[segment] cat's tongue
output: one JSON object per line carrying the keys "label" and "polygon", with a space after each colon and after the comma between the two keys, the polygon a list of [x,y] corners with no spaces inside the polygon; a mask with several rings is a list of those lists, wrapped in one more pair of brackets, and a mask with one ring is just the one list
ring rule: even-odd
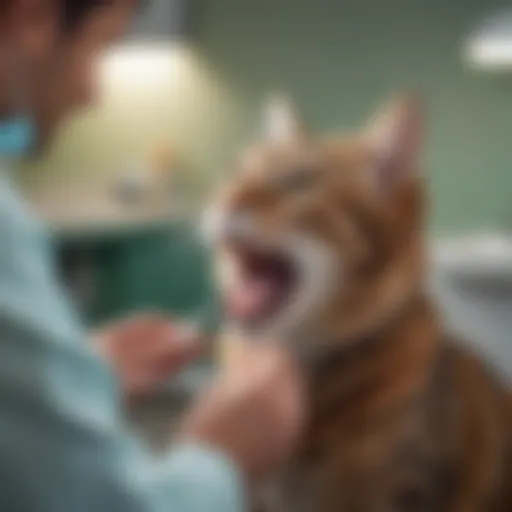
{"label": "cat's tongue", "polygon": [[241,279],[239,283],[230,291],[227,297],[227,307],[230,314],[240,320],[249,320],[263,316],[273,302],[276,292],[275,284],[270,279],[266,279],[261,276]]}

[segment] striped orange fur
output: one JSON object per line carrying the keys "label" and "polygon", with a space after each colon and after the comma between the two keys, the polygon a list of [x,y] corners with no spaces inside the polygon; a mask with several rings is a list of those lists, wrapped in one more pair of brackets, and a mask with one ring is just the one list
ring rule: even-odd
{"label": "striped orange fur", "polygon": [[[512,422],[509,393],[484,362],[460,343],[446,335],[436,307],[425,288],[426,258],[423,230],[424,190],[418,169],[422,116],[416,101],[403,97],[386,108],[361,134],[323,138],[310,134],[289,105],[282,102],[273,119],[271,135],[245,155],[226,189],[214,199],[215,207],[224,221],[242,213],[252,226],[243,233],[225,229],[214,238],[220,265],[230,258],[240,274],[239,247],[266,245],[300,261],[293,246],[284,245],[291,232],[322,246],[331,257],[324,260],[331,278],[292,320],[244,323],[228,317],[226,343],[235,335],[238,349],[264,335],[287,343],[301,359],[308,377],[312,414],[297,452],[274,480],[272,498],[265,506],[271,512],[503,512],[512,510]],[[309,294],[299,277],[295,294]],[[226,295],[230,286],[222,274],[219,285]],[[305,274],[315,264],[303,257]]]}

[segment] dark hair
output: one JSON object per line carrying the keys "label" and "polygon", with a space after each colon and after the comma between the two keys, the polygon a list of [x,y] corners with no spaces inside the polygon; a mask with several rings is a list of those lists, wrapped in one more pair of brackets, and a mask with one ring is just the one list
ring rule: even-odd
{"label": "dark hair", "polygon": [[61,11],[61,18],[62,26],[65,32],[71,32],[79,26],[84,17],[88,16],[91,11],[105,4],[105,0],[59,0]]}
{"label": "dark hair", "polygon": [[[91,11],[114,3],[114,0],[59,0],[62,12],[62,21],[63,27],[66,32],[72,32],[81,24],[82,20],[91,14]],[[139,0],[133,3],[141,4],[147,2],[144,0]]]}

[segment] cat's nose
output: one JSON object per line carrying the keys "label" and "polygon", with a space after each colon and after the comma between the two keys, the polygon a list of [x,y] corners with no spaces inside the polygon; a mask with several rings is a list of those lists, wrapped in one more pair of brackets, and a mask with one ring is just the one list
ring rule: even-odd
{"label": "cat's nose", "polygon": [[245,212],[232,212],[218,207],[207,210],[204,215],[202,225],[204,237],[211,242],[220,242],[224,243],[244,241],[250,238],[254,230],[254,222],[251,215]]}

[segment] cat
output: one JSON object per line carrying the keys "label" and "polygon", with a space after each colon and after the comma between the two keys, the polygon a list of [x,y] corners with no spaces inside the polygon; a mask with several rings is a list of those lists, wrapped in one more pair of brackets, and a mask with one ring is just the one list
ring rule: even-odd
{"label": "cat", "polygon": [[309,130],[288,98],[275,99],[267,109],[267,126],[260,142],[243,154],[227,184],[211,203],[205,222],[215,249],[219,290],[226,307],[227,364],[236,364],[236,351],[260,338],[280,340],[299,358],[307,376],[311,415],[298,449],[272,483],[272,498],[263,509],[268,512],[499,512],[512,510],[512,419],[509,392],[489,366],[463,344],[445,333],[440,315],[426,290],[427,256],[423,232],[424,188],[419,168],[423,134],[423,110],[416,98],[405,94],[388,103],[360,133],[322,137]]}

